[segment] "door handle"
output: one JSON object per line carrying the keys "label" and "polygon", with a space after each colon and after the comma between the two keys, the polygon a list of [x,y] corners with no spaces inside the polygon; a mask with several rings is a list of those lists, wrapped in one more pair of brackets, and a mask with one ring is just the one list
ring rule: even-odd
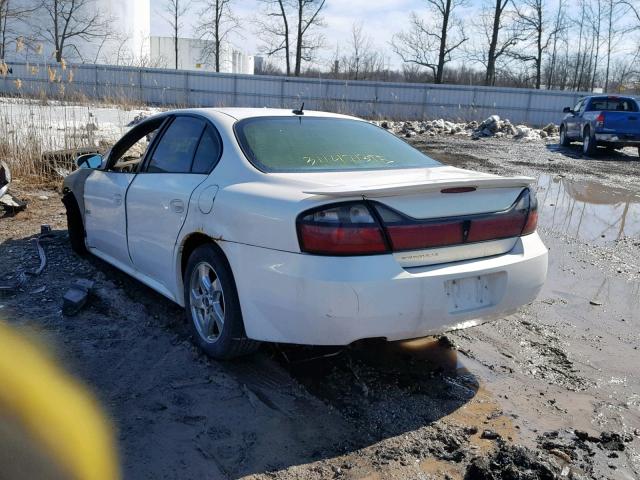
{"label": "door handle", "polygon": [[170,201],[170,208],[176,213],[183,213],[184,211],[184,203],[182,200],[178,199],[174,199]]}
{"label": "door handle", "polygon": [[118,206],[122,204],[122,198],[123,198],[121,194],[114,194],[113,196],[113,200],[116,205],[118,205]]}

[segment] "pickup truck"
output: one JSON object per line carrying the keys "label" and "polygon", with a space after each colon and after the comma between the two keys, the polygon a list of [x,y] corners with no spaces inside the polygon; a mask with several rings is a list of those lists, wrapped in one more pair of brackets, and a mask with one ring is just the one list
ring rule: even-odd
{"label": "pickup truck", "polygon": [[590,155],[596,153],[598,146],[603,146],[610,150],[618,149],[628,146],[638,147],[640,155],[640,109],[636,100],[630,97],[612,96],[590,96],[581,98],[573,108],[567,107],[562,111],[567,114],[563,119],[560,126],[560,145],[569,146],[572,141],[581,141],[584,155]]}

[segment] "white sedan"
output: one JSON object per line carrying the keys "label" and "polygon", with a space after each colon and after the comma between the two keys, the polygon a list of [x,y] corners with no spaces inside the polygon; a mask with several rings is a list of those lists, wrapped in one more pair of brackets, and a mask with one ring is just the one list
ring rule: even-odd
{"label": "white sedan", "polygon": [[531,178],[495,176],[442,165],[381,128],[357,118],[321,112],[266,109],[207,109],[176,110],[152,116],[132,128],[105,156],[89,154],[78,158],[79,169],[65,179],[64,194],[71,244],[78,253],[91,252],[184,307],[198,345],[214,358],[228,358],[253,351],[260,341],[321,345],[346,345],[363,338],[410,339],[474,325],[507,314],[534,299],[547,278],[547,250],[536,232],[537,206]]}

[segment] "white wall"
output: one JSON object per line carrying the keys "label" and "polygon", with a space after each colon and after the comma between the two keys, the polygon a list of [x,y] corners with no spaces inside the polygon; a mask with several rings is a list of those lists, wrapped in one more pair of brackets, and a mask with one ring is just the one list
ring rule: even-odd
{"label": "white wall", "polygon": [[[257,75],[242,75],[196,71],[80,64],[67,66],[74,73],[73,82],[65,83],[64,96],[81,93],[89,98],[126,99],[143,104],[175,106],[211,107],[220,106],[293,108],[304,102],[307,110],[325,110],[376,118],[411,120],[416,119],[482,120],[493,114],[509,119],[515,124],[543,125],[561,120],[563,107],[575,104],[585,92],[577,92],[491,87],[352,81]],[[59,83],[50,81],[47,68],[33,68],[32,64],[13,62],[13,73],[0,78],[0,94],[18,94],[28,96],[49,95],[52,99],[61,96]]]}
{"label": "white wall", "polygon": [[[215,62],[212,54],[207,58],[207,51],[212,51],[211,42],[207,40],[187,38],[178,38],[178,69],[185,70],[215,71]],[[220,73],[233,73],[254,74],[254,57],[246,54],[227,44],[221,50]],[[175,46],[173,37],[166,37],[152,36],[150,40],[151,52],[151,61],[154,66],[165,68],[175,68]]]}

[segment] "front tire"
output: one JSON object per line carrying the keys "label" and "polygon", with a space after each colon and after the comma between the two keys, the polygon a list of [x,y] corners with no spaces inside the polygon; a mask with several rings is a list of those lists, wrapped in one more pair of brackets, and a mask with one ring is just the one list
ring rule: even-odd
{"label": "front tire", "polygon": [[85,242],[86,234],[81,213],[75,197],[72,193],[68,193],[63,196],[62,200],[66,210],[67,223],[69,239],[72,250],[78,255],[83,256],[88,253]]}
{"label": "front tire", "polygon": [[209,244],[200,246],[193,251],[189,258],[183,279],[184,287],[185,309],[195,343],[208,355],[216,359],[228,359],[252,353],[258,348],[259,343],[246,338],[244,330],[239,300],[233,276],[227,262],[214,246]]}
{"label": "front tire", "polygon": [[560,145],[564,147],[566,147],[570,146],[571,142],[566,133],[566,129],[564,125],[561,125],[560,130]]}
{"label": "front tire", "polygon": [[595,154],[597,149],[597,143],[595,139],[591,134],[589,126],[584,130],[583,137],[583,155],[591,156]]}

